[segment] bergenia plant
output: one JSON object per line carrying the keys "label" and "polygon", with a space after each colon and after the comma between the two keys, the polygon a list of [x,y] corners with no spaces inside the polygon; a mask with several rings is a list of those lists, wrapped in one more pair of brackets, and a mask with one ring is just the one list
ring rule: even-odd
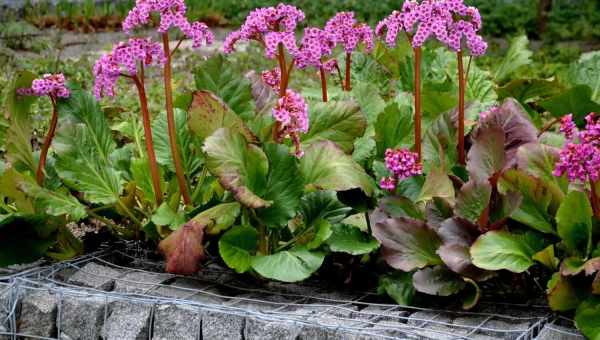
{"label": "bergenia plant", "polygon": [[322,98],[323,102],[327,102],[328,98],[326,74],[335,72],[337,70],[341,77],[341,73],[336,59],[327,59],[332,53],[336,45],[333,34],[325,30],[313,27],[309,27],[304,30],[304,34],[299,48],[295,56],[295,63],[300,70],[311,66],[317,68],[320,74],[322,93]]}
{"label": "bergenia plant", "polygon": [[[276,121],[273,131],[273,138],[277,143],[281,143],[285,137],[290,137],[295,146],[297,158],[303,155],[301,148],[299,133],[308,133],[308,107],[303,97],[298,93],[288,88],[291,71],[298,62],[304,67],[318,59],[323,55],[323,41],[319,39],[307,41],[303,49],[298,48],[295,36],[295,30],[299,22],[305,17],[302,11],[291,5],[280,4],[275,7],[260,8],[251,12],[240,29],[231,33],[226,39],[224,46],[224,52],[228,54],[233,52],[236,44],[241,41],[257,41],[264,47],[266,57],[271,59],[276,58],[278,62],[278,68],[270,71],[262,72],[263,80],[279,93],[279,100],[273,110],[273,115]],[[319,50],[314,53],[319,57],[314,56],[307,49],[318,48]],[[288,65],[285,50],[293,57]]]}
{"label": "bergenia plant", "polygon": [[344,49],[346,55],[345,76],[343,87],[345,91],[350,91],[352,88],[350,75],[351,71],[352,55],[361,43],[365,45],[365,51],[369,53],[374,49],[373,37],[373,31],[367,24],[359,23],[355,18],[353,12],[340,12],[327,22],[324,30],[332,36],[335,43],[341,45]]}
{"label": "bergenia plant", "polygon": [[579,130],[574,122],[571,114],[562,118],[560,130],[564,135],[567,140],[567,142],[560,152],[560,158],[556,164],[554,175],[559,176],[566,175],[570,182],[582,184],[583,186],[590,185],[590,199],[595,216],[600,219],[600,200],[598,192],[597,192],[600,180],[600,116],[596,113],[591,113],[585,117],[586,125],[584,129]]}
{"label": "bergenia plant", "polygon": [[115,95],[114,87],[121,76],[131,80],[137,88],[142,115],[145,138],[146,148],[148,155],[153,188],[157,205],[162,201],[162,191],[160,185],[160,173],[155,154],[151,128],[150,114],[148,110],[148,102],[145,88],[144,67],[150,65],[163,65],[166,61],[165,55],[159,43],[153,41],[149,38],[145,39],[131,39],[126,42],[121,42],[114,47],[112,51],[101,56],[94,66],[95,85],[94,92],[99,101],[104,95],[111,96]]}
{"label": "bergenia plant", "polygon": [[415,150],[421,160],[421,47],[430,39],[435,39],[457,52],[458,64],[459,86],[458,144],[459,164],[466,165],[466,159],[464,137],[464,123],[466,75],[463,63],[463,44],[470,50],[472,56],[478,56],[485,53],[487,45],[477,33],[481,28],[481,18],[477,9],[465,5],[462,0],[445,0],[441,1],[425,0],[418,2],[413,0],[404,2],[402,11],[395,11],[377,25],[375,32],[380,36],[385,36],[384,40],[388,46],[392,47],[396,45],[398,34],[403,31],[413,47],[415,60],[414,64],[415,118]]}
{"label": "bergenia plant", "polygon": [[163,52],[165,59],[163,66],[164,70],[163,74],[169,141],[172,156],[179,188],[185,204],[191,204],[191,199],[180,155],[177,146],[177,142],[173,102],[172,79],[172,66],[171,59],[183,40],[183,37],[171,50],[168,32],[170,28],[175,27],[179,28],[185,36],[193,41],[192,48],[198,48],[205,44],[212,44],[214,36],[206,24],[199,22],[190,23],[186,17],[186,7],[183,0],[137,0],[135,6],[129,13],[122,25],[125,33],[132,33],[134,29],[149,23],[153,14],[159,14],[160,20],[158,31],[161,36]]}
{"label": "bergenia plant", "polygon": [[42,78],[33,80],[32,84],[30,88],[23,88],[17,89],[17,94],[24,96],[47,96],[50,98],[52,105],[52,115],[50,124],[39,158],[38,166],[36,172],[36,179],[38,184],[42,185],[44,181],[44,176],[45,166],[49,149],[55,134],[58,120],[57,102],[58,98],[65,98],[69,97],[70,93],[69,89],[65,86],[65,78],[63,74],[45,74]]}

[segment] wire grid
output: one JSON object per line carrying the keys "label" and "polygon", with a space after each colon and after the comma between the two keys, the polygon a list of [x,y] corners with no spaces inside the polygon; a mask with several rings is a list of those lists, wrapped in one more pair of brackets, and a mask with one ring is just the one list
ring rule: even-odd
{"label": "wire grid", "polygon": [[[300,329],[316,329],[341,339],[512,339],[524,340],[532,339],[550,319],[550,315],[541,309],[536,313],[531,313],[531,306],[512,305],[507,307],[521,312],[505,315],[498,313],[452,311],[367,302],[373,292],[358,294],[344,294],[328,291],[316,282],[309,281],[302,285],[269,284],[265,285],[242,282],[230,270],[209,263],[196,277],[183,277],[163,274],[161,281],[146,281],[131,279],[132,275],[156,277],[162,271],[163,263],[152,259],[138,247],[130,247],[123,250],[104,250],[73,260],[14,275],[0,284],[0,340],[27,337],[34,339],[58,339],[63,327],[63,306],[66,300],[89,299],[104,299],[104,316],[100,326],[106,325],[112,303],[117,302],[147,306],[154,317],[158,306],[171,305],[192,310],[201,315],[205,313],[219,313],[270,324],[291,325]],[[19,303],[26,295],[34,292],[48,292],[58,298],[55,337],[20,333],[18,325]],[[68,279],[74,271],[92,278],[114,281],[115,290],[109,291],[75,284]],[[96,264],[116,270],[120,274],[110,277],[96,271],[86,271],[86,265]],[[151,316],[145,333],[152,340],[154,322]],[[193,282],[198,285],[177,285],[178,280]],[[177,293],[167,296],[158,292],[167,290]],[[134,287],[133,290],[116,290],[116,287]],[[201,326],[195,339],[202,340]],[[457,324],[457,320],[468,321]],[[513,328],[515,324],[524,327]]]}

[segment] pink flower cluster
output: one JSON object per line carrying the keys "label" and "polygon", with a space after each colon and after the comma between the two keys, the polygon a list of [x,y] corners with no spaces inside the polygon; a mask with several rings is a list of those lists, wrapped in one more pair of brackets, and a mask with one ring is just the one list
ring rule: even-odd
{"label": "pink flower cluster", "polygon": [[265,44],[268,51],[267,54],[270,58],[275,55],[274,51],[280,42],[292,52],[296,52],[296,46],[294,32],[298,23],[304,20],[305,16],[302,11],[293,6],[284,4],[280,4],[275,7],[259,8],[251,12],[240,29],[229,34],[224,43],[224,52],[228,54],[234,51],[235,44],[239,41],[246,41],[255,40]]}
{"label": "pink flower cluster", "polygon": [[454,51],[462,51],[463,47],[462,43],[464,39],[466,46],[474,56],[483,55],[487,49],[487,44],[477,32],[482,28],[481,16],[475,7],[466,6],[462,0],[424,0],[420,3],[414,0],[406,0],[401,11],[395,11],[377,25],[375,32],[380,36],[385,35],[385,43],[390,46],[395,46],[398,34],[403,31],[412,36],[412,47],[421,47],[429,38],[434,37]]}
{"label": "pink flower cluster", "polygon": [[480,116],[479,118],[480,122],[487,120],[487,118],[496,113],[500,110],[499,106],[492,106],[486,111],[484,111],[480,112]]}
{"label": "pink flower cluster", "polygon": [[[325,30],[313,27],[309,27],[304,30],[304,34],[299,49],[295,55],[295,65],[301,69],[311,66],[318,67],[325,67],[325,63],[323,61],[323,57],[331,55],[336,45],[336,43],[332,34]],[[328,68],[332,68],[336,65],[329,64]]]}
{"label": "pink flower cluster", "polygon": [[137,69],[139,61],[145,65],[161,65],[165,63],[166,59],[162,48],[160,44],[152,41],[150,38],[145,39],[135,38],[125,42],[121,42],[109,53],[104,54],[96,63],[93,71],[95,78],[95,82],[94,93],[98,100],[104,95],[114,96],[114,87],[119,77],[124,74],[130,76],[136,76],[138,71]]}
{"label": "pink flower cluster", "polygon": [[572,115],[568,115],[563,118],[560,130],[564,134],[568,141],[564,148],[560,152],[560,157],[555,166],[554,175],[559,176],[566,174],[570,182],[579,181],[584,183],[590,180],[596,183],[600,178],[600,116],[594,113],[590,113],[586,118],[586,126],[584,130],[579,131],[572,120]]}
{"label": "pink flower cluster", "polygon": [[263,82],[276,91],[279,91],[280,81],[281,83],[281,72],[278,66],[276,68],[267,71],[263,71],[261,75]]}
{"label": "pink flower cluster", "polygon": [[273,109],[273,115],[276,120],[281,123],[287,133],[286,134],[299,132],[304,133],[308,132],[309,124],[308,111],[308,107],[304,99],[300,94],[288,89],[285,96],[279,99],[276,106]]}
{"label": "pink flower cluster", "polygon": [[358,23],[354,16],[354,12],[340,12],[328,21],[325,26],[325,31],[329,33],[333,38],[334,42],[343,46],[346,53],[350,53],[354,52],[360,43],[364,43],[367,52],[371,52],[374,48],[373,37],[373,30],[366,24],[362,24]]}
{"label": "pink flower cluster", "polygon": [[389,177],[382,178],[380,182],[380,188],[390,191],[395,190],[398,181],[411,177],[422,174],[422,166],[418,161],[418,154],[405,149],[387,149],[385,153],[385,163],[386,167],[393,175]]}
{"label": "pink flower cluster", "polygon": [[30,88],[23,88],[17,89],[17,94],[24,96],[49,96],[53,98],[61,97],[62,98],[66,98],[70,96],[70,92],[65,83],[65,78],[63,74],[45,74],[42,78],[33,80],[32,84]]}
{"label": "pink flower cluster", "polygon": [[203,43],[212,44],[214,36],[206,24],[199,22],[190,23],[186,17],[186,7],[183,0],[137,0],[135,6],[128,14],[122,25],[123,29],[126,33],[130,33],[137,27],[148,24],[151,18],[152,13],[159,13],[160,17],[160,22],[158,30],[161,33],[165,33],[172,27],[178,27],[188,38],[192,39],[194,48],[200,47]]}

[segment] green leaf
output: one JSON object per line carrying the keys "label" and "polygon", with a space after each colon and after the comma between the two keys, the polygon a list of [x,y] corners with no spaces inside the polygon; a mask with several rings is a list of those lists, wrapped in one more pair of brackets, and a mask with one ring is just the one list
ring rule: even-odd
{"label": "green leaf", "polygon": [[554,176],[553,172],[556,164],[559,159],[559,149],[550,146],[537,143],[529,143],[519,147],[517,154],[517,160],[518,168],[544,181],[545,185],[549,186],[555,195],[561,195],[560,200],[561,202],[564,198],[564,191],[566,194],[568,187],[568,182],[565,176],[561,177]]}
{"label": "green leaf", "polygon": [[499,82],[506,79],[522,66],[526,65],[531,63],[531,57],[533,54],[528,48],[529,41],[525,35],[521,35],[512,39],[510,42],[510,46],[505,57],[495,71],[494,78]]}
{"label": "green leaf", "polygon": [[547,284],[547,297],[550,308],[555,311],[566,311],[576,309],[580,302],[580,299],[575,289],[571,283],[567,278],[561,276],[560,273],[554,273],[552,277]]}
{"label": "green leaf", "polygon": [[221,237],[218,243],[219,247],[219,252],[224,262],[238,273],[243,273],[247,271],[251,268],[252,260],[252,253],[256,252],[257,244],[257,233],[254,228],[247,226],[235,226]]}
{"label": "green leaf", "polygon": [[310,251],[302,247],[297,247],[287,251],[283,251],[267,256],[257,256],[252,259],[252,268],[263,277],[285,282],[296,282],[304,280],[308,278],[321,267],[324,260],[325,254],[321,252]]}
{"label": "green leaf", "polygon": [[69,193],[62,190],[49,190],[39,186],[32,179],[27,181],[23,181],[18,184],[19,188],[28,195],[36,200],[36,210],[48,215],[57,217],[64,216],[69,216],[70,220],[77,222],[81,220],[87,216],[86,207],[82,204],[73,196]]}
{"label": "green leaf", "polygon": [[590,340],[600,340],[600,297],[594,296],[583,301],[577,309],[575,316],[575,322],[578,329]]}
{"label": "green leaf", "polygon": [[216,235],[226,230],[234,224],[241,211],[241,207],[239,203],[235,202],[229,203],[222,203],[199,213],[192,219],[198,221],[204,221],[207,226],[206,233],[210,235]]}
{"label": "green leaf", "polygon": [[305,150],[305,154],[300,161],[300,170],[307,187],[328,190],[342,191],[359,188],[370,197],[373,194],[375,187],[372,179],[364,170],[360,165],[353,161],[351,156],[346,154],[337,146],[333,143],[328,141],[323,141],[314,144]]}
{"label": "green leaf", "polygon": [[319,219],[312,225],[316,231],[314,234],[314,238],[308,243],[307,242],[306,247],[311,250],[318,248],[333,235],[332,226],[330,222],[324,219]]}
{"label": "green leaf", "polygon": [[217,54],[199,65],[195,71],[195,77],[196,89],[209,91],[213,93],[217,96],[224,99],[227,105],[237,114],[244,119],[252,117],[254,113],[254,103],[251,91],[251,86],[250,82],[236,71],[236,67],[221,54]]}
{"label": "green leaf", "polygon": [[256,138],[245,124],[243,120],[224,103],[221,99],[210,92],[204,91],[195,91],[193,95],[191,104],[188,110],[189,112],[188,124],[190,129],[199,139],[203,141],[210,136],[217,130],[221,128],[228,128],[232,130],[243,134],[249,142],[256,142]]}
{"label": "green leaf", "polygon": [[413,278],[413,285],[416,290],[422,293],[439,296],[450,296],[456,294],[465,288],[466,284],[458,275],[448,270],[442,266],[434,266],[436,267],[422,269],[414,273]]}
{"label": "green leaf", "polygon": [[122,174],[117,170],[110,157],[117,147],[112,138],[112,133],[106,121],[103,113],[94,97],[79,90],[73,90],[69,99],[59,102],[59,111],[63,116],[53,145],[57,155],[56,169],[59,176],[69,187],[83,193],[85,200],[97,204],[114,204],[119,200],[122,189],[125,182]]}
{"label": "green leaf", "polygon": [[437,168],[431,168],[431,170],[427,176],[424,184],[422,188],[421,193],[417,202],[426,202],[431,200],[436,197],[446,200],[453,205],[455,197],[455,192],[453,184],[449,177],[443,169]]}
{"label": "green leaf", "polygon": [[569,66],[568,79],[573,85],[588,85],[592,90],[592,100],[600,104],[600,54],[596,51],[594,52],[584,53],[577,63],[573,63]]}
{"label": "green leaf", "polygon": [[451,169],[456,163],[458,158],[457,151],[457,130],[454,122],[453,113],[450,111],[441,115],[432,122],[423,133],[423,162],[425,174],[429,172],[431,167],[437,167],[447,169]]}
{"label": "green leaf", "polygon": [[329,246],[330,250],[334,252],[344,252],[353,255],[361,255],[370,253],[379,247],[377,240],[353,226],[342,224],[337,224],[332,227],[333,234],[328,238],[326,242]]}
{"label": "green leaf", "polygon": [[511,214],[511,218],[528,226],[544,233],[554,234],[556,233],[552,216],[557,210],[550,211],[551,203],[554,207],[558,205],[563,196],[561,192],[555,192],[541,180],[530,176],[523,172],[518,170],[511,169],[503,173],[499,183],[500,191],[505,192],[507,191],[520,192],[522,199],[521,203],[515,211]]}
{"label": "green leaf", "polygon": [[248,207],[255,209],[269,207],[272,203],[260,198],[266,188],[269,165],[267,157],[259,147],[253,144],[248,144],[243,135],[239,133],[223,127],[206,139],[203,149],[206,154],[206,165],[211,173],[218,178],[221,185],[226,189],[232,192],[236,200]]}
{"label": "green leaf", "polygon": [[543,250],[535,254],[532,258],[536,261],[542,264],[548,268],[552,270],[557,270],[560,260],[555,256],[554,245],[550,245]]}
{"label": "green leaf", "polygon": [[471,247],[471,254],[474,265],[480,268],[490,270],[500,270],[505,269],[517,273],[521,273],[528,269],[533,263],[533,256],[545,247],[532,239],[522,235],[513,234],[502,230],[500,231],[491,231],[479,237]]}
{"label": "green leaf", "polygon": [[592,245],[592,221],[593,211],[589,199],[585,193],[577,191],[571,191],[567,196],[561,205],[556,215],[557,227],[558,234],[562,238],[563,242],[571,254],[579,255],[585,258],[590,253]]}
{"label": "green leaf", "polygon": [[497,95],[495,91],[495,85],[491,78],[490,73],[481,69],[472,62],[467,79],[466,93],[465,93],[467,101],[475,101],[484,105],[492,104],[496,102],[497,98]]}
{"label": "green leaf", "polygon": [[432,265],[443,264],[436,252],[441,243],[441,241],[435,231],[430,228],[422,221],[399,217],[400,218],[387,219],[377,223],[371,227],[373,235],[382,245],[382,254],[387,263],[393,268],[405,271],[410,271]]}
{"label": "green leaf", "polygon": [[415,294],[415,290],[412,283],[412,277],[411,273],[399,272],[400,271],[380,276],[378,290],[381,293],[385,292],[389,296],[398,304],[402,306],[408,306],[412,304]]}
{"label": "green leaf", "polygon": [[305,148],[321,141],[327,140],[336,143],[345,153],[352,153],[355,139],[363,135],[367,125],[367,121],[365,116],[355,101],[332,101],[327,103],[317,103],[311,106],[309,111],[310,127],[309,132],[301,137],[302,144]]}
{"label": "green leaf", "polygon": [[553,80],[537,79],[514,79],[498,89],[498,94],[500,99],[510,98],[514,98],[522,103],[527,103],[534,100],[547,98],[560,93],[565,89],[561,86],[557,79]]}
{"label": "green leaf", "polygon": [[374,124],[377,120],[379,115],[383,112],[386,107],[386,103],[382,97],[378,93],[378,89],[375,84],[368,82],[360,82],[352,87],[352,93],[359,105],[362,111],[366,116],[368,124]]}
{"label": "green leaf", "polygon": [[335,192],[329,191],[317,191],[306,195],[301,199],[300,212],[303,217],[305,225],[309,226],[317,223],[317,220],[324,219],[333,224],[338,223],[344,219],[349,214],[352,209],[341,203],[337,198]]}
{"label": "green leaf", "polygon": [[[141,190],[142,195],[145,202],[152,205],[156,204],[154,188],[152,184],[152,178],[150,173],[150,169],[149,160],[146,158],[136,158],[131,160],[130,169],[131,174],[136,186]],[[162,172],[162,169],[159,168],[160,176],[160,187],[164,189],[166,188],[166,186]]]}
{"label": "green leaf", "polygon": [[[190,133],[187,123],[187,113],[180,109],[174,109],[174,115],[177,147],[181,160],[184,172],[187,178],[191,177],[198,171],[201,166],[200,150],[195,142],[194,136]],[[171,172],[175,173],[175,167],[172,155],[169,136],[166,111],[163,111],[155,118],[152,124],[153,138],[157,162],[161,165],[167,167]]]}
{"label": "green leaf", "polygon": [[32,105],[38,98],[34,96],[20,96],[15,93],[17,89],[30,87],[35,75],[27,71],[22,71],[15,74],[14,78],[6,94],[5,103],[6,111],[6,116],[9,126],[7,129],[5,139],[3,140],[6,150],[6,158],[18,169],[23,169],[31,171],[32,173],[36,171],[37,165],[33,156],[33,150],[31,145],[32,125],[32,120],[30,116],[30,109]]}
{"label": "green leaf", "polygon": [[290,155],[287,147],[277,144],[269,143],[264,145],[264,150],[269,161],[269,173],[266,185],[266,192],[262,197],[266,200],[273,202],[270,207],[258,210],[257,214],[261,221],[268,226],[273,228],[286,225],[289,220],[295,216],[298,208],[303,191],[303,182],[302,177],[298,168],[298,161],[294,156]]}
{"label": "green leaf", "polygon": [[541,107],[550,112],[553,116],[558,118],[570,113],[572,113],[575,121],[579,124],[583,124],[585,116],[592,112],[600,112],[600,104],[597,103],[591,100],[592,90],[588,85],[579,85],[570,89],[548,99],[538,103]]}
{"label": "green leaf", "polygon": [[18,214],[6,219],[0,225],[0,253],[0,267],[3,267],[15,264],[23,264],[33,262],[44,256],[51,247],[56,244],[56,231],[62,224],[64,227],[64,219],[58,218],[49,218],[43,215],[23,215]]}
{"label": "green leaf", "polygon": [[383,157],[387,148],[409,147],[414,144],[414,140],[413,116],[411,107],[407,106],[400,106],[394,102],[387,106],[379,116],[375,124],[375,140],[377,148],[377,157]]}
{"label": "green leaf", "polygon": [[471,178],[475,178],[481,181],[486,181],[503,169],[506,161],[504,148],[505,142],[505,135],[503,130],[499,126],[493,125],[481,127],[472,138],[472,145],[468,153],[467,169]]}
{"label": "green leaf", "polygon": [[463,310],[469,310],[476,306],[479,301],[481,297],[481,290],[478,284],[474,280],[467,278],[463,278],[463,279],[467,285],[463,291]]}
{"label": "green leaf", "polygon": [[163,202],[154,213],[151,218],[151,220],[155,225],[160,226],[169,226],[173,230],[177,230],[181,226],[186,223],[185,217],[182,213],[174,211],[167,202]]}
{"label": "green leaf", "polygon": [[492,188],[488,181],[481,181],[476,179],[472,179],[463,186],[457,196],[456,204],[454,210],[456,215],[469,221],[474,224],[478,224],[480,217],[489,204],[491,198]]}

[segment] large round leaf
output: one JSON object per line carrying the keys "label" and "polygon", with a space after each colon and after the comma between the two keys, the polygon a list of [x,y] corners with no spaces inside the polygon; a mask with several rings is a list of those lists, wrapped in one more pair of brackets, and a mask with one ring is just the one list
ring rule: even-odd
{"label": "large round leaf", "polygon": [[223,203],[203,211],[196,215],[192,220],[202,221],[206,221],[207,226],[206,230],[207,234],[214,235],[218,234],[232,226],[239,215],[241,210],[241,205],[237,202],[232,202],[230,203]]}
{"label": "large round leaf", "polygon": [[504,131],[497,125],[484,126],[477,130],[472,139],[473,144],[470,149],[468,155],[467,169],[471,178],[476,179],[481,181],[485,181],[503,169],[505,162],[505,153],[504,151],[505,137]]}
{"label": "large round leaf", "polygon": [[600,297],[595,296],[587,299],[581,303],[577,309],[575,316],[575,322],[578,329],[590,340],[600,340]]}
{"label": "large round leaf", "polygon": [[321,141],[326,140],[336,143],[345,153],[351,153],[354,147],[354,143],[355,139],[363,135],[367,126],[367,122],[365,117],[357,103],[353,101],[333,101],[325,103],[318,103],[310,107],[310,129],[308,133],[303,135],[301,141],[305,147]]}
{"label": "large round leaf", "polygon": [[443,264],[436,252],[441,243],[441,241],[437,234],[422,221],[401,217],[387,219],[373,225],[373,235],[382,244],[382,254],[387,263],[393,268],[405,271],[409,271],[430,265]]}
{"label": "large round leaf", "polygon": [[269,160],[269,173],[266,185],[266,192],[262,197],[266,200],[274,202],[271,206],[257,211],[258,216],[264,224],[270,227],[276,227],[286,225],[289,220],[295,216],[298,208],[303,191],[303,181],[298,168],[298,161],[294,156],[290,155],[287,147],[281,145],[269,143],[264,146],[265,152]]}
{"label": "large round leaf", "polygon": [[564,277],[559,273],[554,273],[552,277],[547,284],[547,297],[550,308],[555,311],[563,311],[561,312],[572,310],[576,308],[580,302],[580,300],[575,288],[571,283],[568,278]]}
{"label": "large round leaf", "polygon": [[272,255],[264,256],[257,256],[252,259],[252,268],[262,276],[266,278],[273,279],[285,282],[297,282],[308,278],[321,267],[325,257],[325,253],[314,251],[310,251],[302,247],[297,247],[290,250],[278,252]]}
{"label": "large round leaf", "polygon": [[533,237],[526,234],[524,235],[511,234],[510,232],[501,230],[502,231],[491,231],[479,237],[471,247],[471,254],[474,264],[480,268],[490,270],[500,270],[505,269],[517,273],[525,272],[533,263],[533,256],[538,252],[544,248],[543,243]]}
{"label": "large round leaf", "polygon": [[591,250],[592,242],[592,221],[593,211],[589,199],[585,193],[577,191],[571,191],[561,205],[556,216],[558,233],[566,247],[572,254],[579,255],[586,258]]}
{"label": "large round leaf", "polygon": [[351,156],[347,155],[337,146],[333,143],[328,141],[322,141],[312,145],[305,150],[305,154],[300,161],[300,169],[306,185],[310,188],[314,188],[327,190],[342,191],[359,188],[365,192],[368,196],[372,196],[374,189],[374,184],[372,179],[359,164],[354,161]]}
{"label": "large round leaf", "polygon": [[221,185],[226,189],[232,192],[235,198],[241,203],[248,207],[256,209],[270,206],[271,202],[266,201],[259,196],[266,190],[267,177],[269,165],[267,157],[259,147],[252,144],[248,144],[243,135],[230,129],[222,128],[206,139],[203,149],[207,156],[206,165],[212,174],[218,178]]}
{"label": "large round leaf", "polygon": [[458,275],[448,270],[442,266],[434,266],[436,267],[422,269],[413,274],[413,284],[416,290],[425,294],[441,296],[448,296],[453,295],[461,291],[466,286],[465,281],[461,279]]}
{"label": "large round leaf", "polygon": [[427,176],[419,197],[418,202],[424,201],[425,202],[429,201],[436,197],[444,199],[453,205],[455,197],[455,192],[453,184],[449,177],[446,173],[443,168],[431,168],[431,170]]}
{"label": "large round leaf", "polygon": [[377,155],[382,158],[387,148],[408,147],[414,145],[413,134],[414,136],[413,119],[410,106],[399,106],[395,101],[387,106],[383,112],[379,116],[375,125],[375,140],[377,148]]}
{"label": "large round leaf", "polygon": [[332,229],[333,233],[326,241],[332,252],[344,252],[353,255],[358,255],[367,254],[375,250],[379,247],[377,240],[353,226],[342,224],[335,224]]}
{"label": "large round leaf", "polygon": [[413,286],[411,273],[399,272],[393,272],[395,273],[380,276],[379,281],[378,291],[380,294],[384,292],[392,298],[398,304],[404,306],[409,306],[411,305],[415,295],[415,290]]}
{"label": "large round leaf", "polygon": [[484,211],[488,206],[491,198],[492,188],[487,180],[472,179],[463,186],[457,196],[456,204],[454,210],[456,215],[467,220],[472,223],[477,224]]}
{"label": "large round leaf", "polygon": [[257,245],[257,233],[254,228],[247,226],[237,226],[223,234],[218,243],[220,256],[226,264],[237,272],[242,273],[247,271],[251,268],[252,258],[252,254],[256,251]]}

